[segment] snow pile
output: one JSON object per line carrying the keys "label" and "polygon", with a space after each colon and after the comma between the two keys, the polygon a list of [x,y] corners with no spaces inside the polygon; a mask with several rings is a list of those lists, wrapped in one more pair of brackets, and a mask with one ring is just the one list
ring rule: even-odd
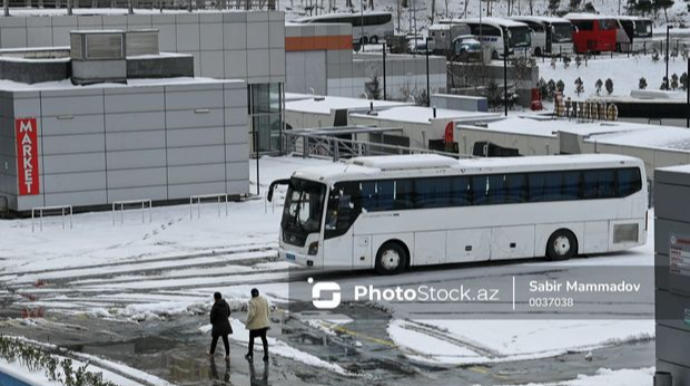
{"label": "snow pile", "polygon": [[591,376],[580,375],[577,379],[560,383],[539,384],[531,383],[523,386],[652,386],[653,380],[654,368],[614,370],[606,369],[599,369],[595,375]]}

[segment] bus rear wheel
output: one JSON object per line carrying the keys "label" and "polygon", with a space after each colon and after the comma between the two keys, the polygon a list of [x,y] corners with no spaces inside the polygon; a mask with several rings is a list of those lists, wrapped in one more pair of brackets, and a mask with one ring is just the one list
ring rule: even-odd
{"label": "bus rear wheel", "polygon": [[571,231],[562,229],[553,233],[549,239],[546,250],[546,256],[549,261],[558,261],[567,260],[575,256],[578,248],[576,236]]}
{"label": "bus rear wheel", "polygon": [[370,38],[370,43],[375,45],[376,43],[377,45],[379,41],[378,36],[375,35]]}
{"label": "bus rear wheel", "polygon": [[375,267],[376,272],[382,275],[389,275],[398,274],[404,271],[407,265],[408,257],[407,251],[405,249],[399,242],[390,241],[383,244],[380,248],[376,256]]}

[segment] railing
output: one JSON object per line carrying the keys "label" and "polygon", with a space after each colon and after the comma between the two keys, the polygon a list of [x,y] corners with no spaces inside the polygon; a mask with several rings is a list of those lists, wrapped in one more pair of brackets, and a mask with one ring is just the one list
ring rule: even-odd
{"label": "railing", "polygon": [[336,162],[343,158],[350,158],[362,156],[385,155],[422,154],[436,154],[458,158],[471,158],[471,156],[455,153],[438,151],[421,148],[408,147],[371,142],[343,139],[325,135],[319,135],[303,133],[292,133],[287,130],[284,134],[285,154],[297,154],[301,155],[305,158],[316,158],[331,159]]}
{"label": "railing", "polygon": [[139,200],[130,200],[116,201],[112,203],[112,222],[114,226],[116,224],[116,220],[118,208],[119,206],[120,218],[120,224],[124,224],[124,214],[126,206],[132,206],[136,205],[136,209],[141,209],[141,216],[142,224],[145,223],[146,214],[146,210],[148,207],[148,213],[149,223],[152,222],[152,200],[148,199],[141,199]]}
{"label": "railing", "polygon": [[224,193],[215,194],[197,195],[190,197],[190,219],[193,219],[193,209],[195,202],[197,207],[197,219],[201,218],[201,209],[200,204],[205,200],[216,199],[218,204],[218,217],[221,217],[221,206],[222,200],[224,197],[225,209],[225,216],[228,217],[228,194]]}
{"label": "railing", "polygon": [[55,206],[35,207],[31,209],[31,222],[32,232],[36,231],[35,230],[35,217],[37,211],[38,213],[40,231],[44,230],[43,229],[43,219],[45,212],[55,212],[60,211],[60,215],[62,220],[62,229],[65,229],[66,224],[65,222],[65,218],[68,213],[69,217],[69,228],[72,229],[73,225],[72,218],[73,210],[71,205],[63,205],[61,206]]}
{"label": "railing", "polygon": [[156,10],[160,11],[169,10],[186,10],[190,12],[197,10],[274,10],[278,9],[277,0],[12,0],[3,2],[5,15],[10,16],[14,10],[41,9],[63,9],[65,13],[71,16],[73,9],[86,8],[92,9],[96,8],[113,9],[119,8],[127,11],[132,14],[146,10]]}

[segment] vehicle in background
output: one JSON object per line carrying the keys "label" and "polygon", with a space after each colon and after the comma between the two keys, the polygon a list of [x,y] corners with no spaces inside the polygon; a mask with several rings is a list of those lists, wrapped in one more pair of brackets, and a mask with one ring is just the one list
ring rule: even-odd
{"label": "vehicle in background", "polygon": [[526,24],[517,21],[497,18],[482,18],[481,23],[479,19],[449,19],[440,21],[439,24],[465,25],[470,28],[470,34],[474,36],[481,42],[484,50],[488,50],[491,54],[491,59],[498,59],[504,57],[507,48],[507,55],[531,56],[531,33],[530,29]]}
{"label": "vehicle in background", "polygon": [[453,53],[452,59],[456,61],[467,62],[476,62],[482,60],[481,51],[481,43],[472,35],[463,35],[455,38],[453,42]]}
{"label": "vehicle in background", "polygon": [[649,50],[650,52],[652,49],[653,33],[653,21],[648,18],[632,16],[618,16],[617,18],[622,28],[621,31],[625,36],[621,36],[621,33],[618,34],[617,47],[617,51],[622,52],[641,52]]}
{"label": "vehicle in background", "polygon": [[554,56],[571,55],[573,51],[573,40],[572,36],[573,28],[572,23],[568,20],[563,18],[532,16],[517,16],[510,19],[527,24],[532,31],[532,54],[536,56]]}
{"label": "vehicle in background", "polygon": [[393,14],[389,12],[365,12],[364,14],[354,13],[335,13],[297,19],[293,22],[308,24],[331,23],[346,23],[353,25],[353,41],[362,44],[377,44],[384,41],[385,37],[394,34]]}
{"label": "vehicle in background", "polygon": [[453,50],[453,42],[457,37],[472,34],[468,26],[463,24],[435,24],[429,27],[429,36],[433,42],[433,55],[445,55],[449,57]]}
{"label": "vehicle in background", "polygon": [[288,185],[279,232],[279,257],[308,267],[344,270],[373,269],[382,274],[397,274],[412,266],[543,257],[553,260],[564,260],[580,254],[597,254],[624,250],[644,244],[647,237],[648,195],[644,164],[639,158],[602,154],[496,158],[462,159],[427,154],[352,158],[346,162],[298,170],[288,179],[274,181],[269,188],[267,200],[272,200],[275,185]]}
{"label": "vehicle in background", "polygon": [[617,18],[592,14],[570,13],[563,17],[569,20],[574,25],[573,38],[573,42],[576,53],[580,54],[591,53],[598,54],[602,52],[608,52],[615,51],[617,46],[618,32],[621,28]]}

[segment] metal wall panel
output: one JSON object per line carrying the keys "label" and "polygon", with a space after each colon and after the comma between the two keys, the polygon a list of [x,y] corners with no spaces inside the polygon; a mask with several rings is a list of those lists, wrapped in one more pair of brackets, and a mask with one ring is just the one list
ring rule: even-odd
{"label": "metal wall panel", "polygon": [[135,169],[112,171],[107,172],[108,189],[141,187],[154,186],[165,186],[167,182],[167,169],[164,167],[161,168]]}
{"label": "metal wall panel", "polygon": [[225,182],[225,164],[208,164],[204,165],[190,165],[173,167],[169,167],[168,172],[168,181],[169,185],[180,184],[186,184],[197,183],[202,184],[208,182]]}
{"label": "metal wall panel", "polygon": [[159,130],[154,131],[130,132],[106,133],[106,145],[108,151],[131,150],[137,150],[150,149],[165,148],[166,144],[165,131]]}
{"label": "metal wall panel", "polygon": [[166,149],[153,149],[151,150],[145,150],[123,151],[114,152],[110,151],[107,154],[107,166],[109,171],[114,170],[133,169],[145,167],[167,167]]}
{"label": "metal wall panel", "polygon": [[169,199],[189,199],[189,197],[194,195],[213,194],[225,193],[226,186],[225,182],[211,182],[209,183],[200,183],[176,185],[169,185],[168,194]]}
{"label": "metal wall panel", "polygon": [[223,145],[218,146],[203,146],[179,148],[169,148],[167,154],[169,167],[188,165],[199,165],[219,163],[226,163],[225,156],[223,152]]}
{"label": "metal wall panel", "polygon": [[43,176],[44,178],[42,189],[46,195],[54,193],[75,192],[80,192],[102,190],[106,190],[106,173],[103,171],[99,172],[70,173],[56,174],[47,174]]}
{"label": "metal wall panel", "polygon": [[108,201],[110,202],[126,200],[134,200],[147,198],[156,201],[168,200],[167,190],[167,186],[154,186],[152,187],[143,187],[119,189],[108,189]]}
{"label": "metal wall panel", "polygon": [[105,136],[102,134],[86,134],[82,135],[68,135],[43,137],[40,143],[43,147],[40,151],[43,156],[65,154],[94,153],[99,152],[103,152],[105,148]]}
{"label": "metal wall panel", "polygon": [[105,114],[105,122],[108,133],[123,132],[140,131],[158,129],[165,129],[165,112],[162,110],[158,112],[143,112],[131,113],[109,114]]}
{"label": "metal wall panel", "polygon": [[172,111],[168,110],[166,113],[166,121],[168,129],[202,127],[215,127],[223,125],[223,109],[214,109],[202,110],[182,110]]}
{"label": "metal wall panel", "polygon": [[105,169],[105,155],[104,151],[99,153],[75,154],[43,156],[43,160],[41,173],[45,175],[52,174],[81,172],[104,171]]}
{"label": "metal wall panel", "polygon": [[43,117],[42,122],[42,130],[41,132],[43,136],[50,136],[76,134],[102,134],[104,131],[104,118],[102,114],[96,115],[66,115],[58,117],[52,116]]}
{"label": "metal wall panel", "polygon": [[216,145],[223,144],[225,139],[224,128],[222,127],[186,129],[167,130],[167,145],[169,148],[195,146]]}

